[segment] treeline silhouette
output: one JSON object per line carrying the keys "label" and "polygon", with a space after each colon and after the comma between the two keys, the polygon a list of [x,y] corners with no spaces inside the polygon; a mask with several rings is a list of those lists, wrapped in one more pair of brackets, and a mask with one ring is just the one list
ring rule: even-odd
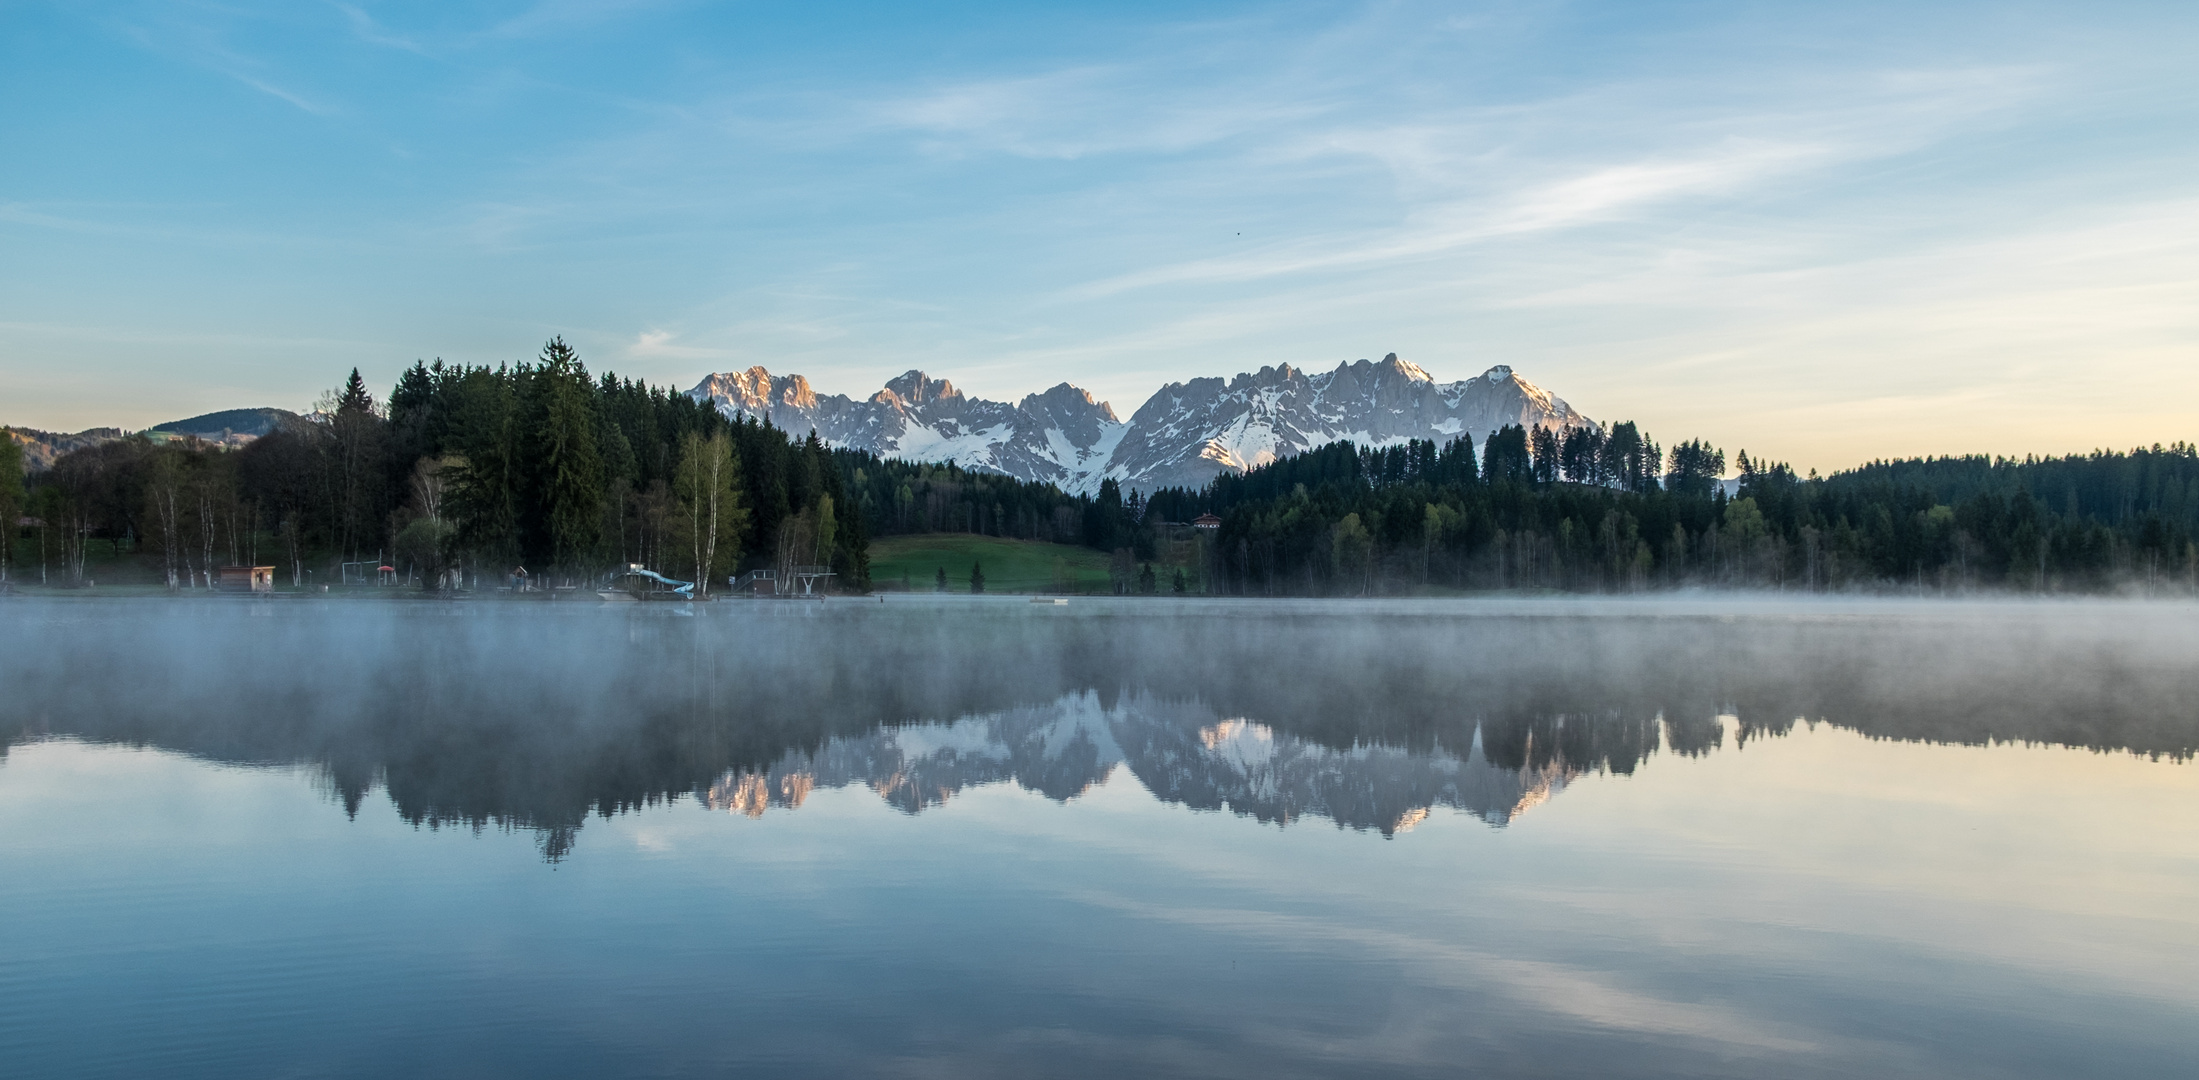
{"label": "treeline silhouette", "polygon": [[1152,494],[1144,513],[1174,521],[1210,511],[1223,519],[1205,554],[1208,589],[1237,595],[1360,595],[1405,593],[1425,587],[1615,591],[1678,586],[1950,590],[2005,588],[2027,591],[2194,590],[2199,584],[2199,455],[2190,444],[2046,459],[1947,458],[1878,463],[1827,477],[1799,477],[1788,466],[1738,456],[1738,490],[1727,496],[1723,451],[1695,440],[1663,453],[1630,423],[1557,434],[1507,427],[1488,438],[1478,461],[1469,441],[1418,441],[1377,449],[1337,443],[1213,482],[1198,492],[1172,488]]}
{"label": "treeline silhouette", "polygon": [[585,583],[624,563],[639,562],[710,585],[743,566],[829,565],[854,589],[868,588],[866,515],[849,511],[846,478],[880,463],[751,421],[734,422],[686,395],[608,374],[595,378],[566,343],[553,339],[534,363],[480,366],[417,363],[402,375],[385,404],[376,401],[356,372],[311,415],[231,452],[191,440],[124,439],[66,454],[34,479],[26,500],[38,564],[51,582],[81,583],[92,548],[139,554],[173,588],[207,584],[217,566],[266,562],[280,566],[291,584],[338,583],[343,562],[391,566],[405,581],[432,588],[506,581],[518,567],[538,582]]}
{"label": "treeline silhouette", "polygon": [[[1631,422],[1556,431],[1507,425],[1484,440],[1417,441],[1377,448],[1335,443],[1191,489],[1126,492],[1110,478],[1092,496],[955,465],[886,460],[720,413],[684,394],[587,370],[574,350],[553,339],[534,363],[482,366],[415,364],[379,404],[356,373],[312,414],[235,451],[140,436],[73,451],[22,487],[0,481],[0,515],[34,523],[0,554],[0,574],[36,565],[47,582],[83,583],[92,551],[131,555],[173,588],[209,584],[218,565],[276,563],[294,586],[348,580],[340,565],[391,566],[403,581],[433,588],[528,580],[581,584],[633,562],[712,585],[738,569],[830,565],[841,588],[868,590],[870,536],[948,531],[1086,546],[1116,554],[1117,566],[1196,560],[1200,591],[1234,595],[1383,595],[1437,588],[1617,591],[1694,586],[1840,590],[2199,591],[2199,452],[2188,444],[2051,458],[1964,457],[1882,461],[1823,477],[1737,454],[1738,485],[1728,495],[1726,454],[1699,439],[1665,449]],[[1222,519],[1213,531],[1186,525],[1206,512]]]}

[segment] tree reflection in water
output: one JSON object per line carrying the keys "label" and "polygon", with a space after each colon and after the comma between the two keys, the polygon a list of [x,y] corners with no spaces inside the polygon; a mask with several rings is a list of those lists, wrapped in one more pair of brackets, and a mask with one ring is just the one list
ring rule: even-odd
{"label": "tree reflection in water", "polygon": [[587,819],[685,797],[742,814],[798,805],[813,788],[861,784],[913,814],[973,785],[1008,782],[1066,801],[1123,769],[1164,802],[1284,824],[1311,817],[1388,836],[1445,807],[1501,826],[1587,772],[1632,773],[1659,752],[1699,755],[1821,721],[1879,738],[1959,743],[2034,742],[2183,759],[2199,747],[2199,672],[2187,662],[2199,624],[2183,606],[1966,604],[1530,604],[1130,602],[1063,610],[1010,603],[706,605],[689,618],[655,605],[498,607],[432,603],[16,602],[0,627],[0,719],[11,743],[52,736],[160,747],[229,763],[314,763],[348,814],[378,785],[414,824],[538,829],[546,857],[563,858]]}

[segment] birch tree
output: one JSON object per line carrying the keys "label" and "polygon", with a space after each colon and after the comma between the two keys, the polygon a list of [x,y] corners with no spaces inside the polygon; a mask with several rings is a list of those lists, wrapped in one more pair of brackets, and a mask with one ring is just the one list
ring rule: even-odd
{"label": "birch tree", "polygon": [[697,595],[706,597],[723,548],[728,556],[736,554],[748,519],[737,488],[741,473],[729,436],[721,428],[706,437],[691,432],[683,438],[674,487],[690,549]]}

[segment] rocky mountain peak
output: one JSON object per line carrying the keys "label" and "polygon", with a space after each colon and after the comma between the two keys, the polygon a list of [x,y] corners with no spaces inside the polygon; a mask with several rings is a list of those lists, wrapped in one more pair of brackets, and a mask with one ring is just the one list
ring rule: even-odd
{"label": "rocky mountain peak", "polygon": [[906,406],[913,407],[936,401],[961,398],[961,393],[949,381],[932,379],[921,370],[910,370],[886,383],[884,392],[891,394]]}
{"label": "rocky mountain peak", "polygon": [[1401,360],[1394,352],[1385,355],[1379,366],[1389,373],[1413,381],[1432,383],[1435,381],[1429,373],[1413,363]]}
{"label": "rocky mountain peak", "polygon": [[719,373],[708,376],[689,394],[700,400],[716,400],[727,414],[765,415],[775,408],[812,409],[816,404],[816,396],[805,377],[798,375],[775,377],[761,365],[743,371]]}
{"label": "rocky mountain peak", "polygon": [[1108,403],[1096,401],[1088,391],[1063,382],[1041,393],[1027,395],[1019,405],[1022,410],[1041,417],[1056,416],[1065,417],[1090,414],[1110,422],[1120,422]]}

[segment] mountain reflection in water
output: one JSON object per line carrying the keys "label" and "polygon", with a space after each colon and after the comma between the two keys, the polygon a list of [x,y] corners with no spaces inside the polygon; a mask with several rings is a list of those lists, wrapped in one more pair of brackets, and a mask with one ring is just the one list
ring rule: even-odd
{"label": "mountain reflection in water", "polygon": [[1537,764],[1493,764],[1476,745],[1455,749],[1439,743],[1422,750],[1376,745],[1330,748],[1243,718],[1222,719],[1208,706],[1136,696],[1104,708],[1095,694],[1083,691],[1044,706],[1021,708],[940,725],[887,728],[860,737],[834,737],[818,750],[792,750],[764,770],[731,769],[701,795],[706,806],[758,817],[769,807],[797,808],[814,789],[863,784],[898,809],[914,814],[975,785],[1009,781],[1060,802],[1079,796],[1123,768],[1161,800],[1197,810],[1227,810],[1268,823],[1285,824],[1310,815],[1388,835],[1414,827],[1434,807],[1457,808],[1499,827],[1561,788],[1582,769],[1560,757]]}
{"label": "mountain reflection in water", "polygon": [[378,785],[413,823],[535,828],[549,858],[566,856],[587,819],[682,797],[745,814],[799,806],[811,790],[861,784],[913,814],[976,785],[1011,782],[1069,801],[1122,769],[1164,802],[1285,825],[1312,817],[1389,836],[1446,807],[1501,826],[1587,772],[1631,773],[1659,752],[1695,755],[1820,721],[1882,738],[1960,743],[2037,742],[2182,759],[2199,747],[2199,685],[2190,612],[2182,606],[1841,603],[1092,603],[1069,609],[898,598],[888,604],[708,604],[691,619],[655,605],[494,607],[428,603],[12,603],[0,632],[0,721],[11,742],[55,736],[160,747],[222,762],[315,764],[349,813]]}

